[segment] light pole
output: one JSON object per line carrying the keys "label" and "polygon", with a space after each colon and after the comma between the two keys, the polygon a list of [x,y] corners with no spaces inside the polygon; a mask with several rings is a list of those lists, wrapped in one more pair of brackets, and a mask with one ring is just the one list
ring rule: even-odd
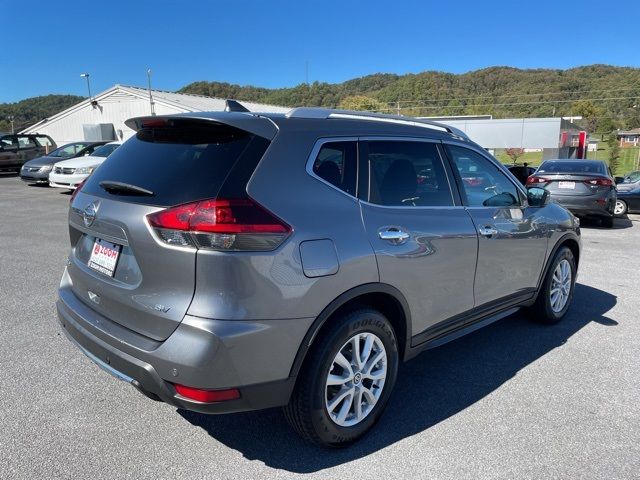
{"label": "light pole", "polygon": [[148,88],[150,107],[151,115],[154,116],[155,114],[154,108],[154,104],[151,91],[151,78],[152,70],[148,68],[147,72],[148,82]]}
{"label": "light pole", "polygon": [[11,133],[14,134],[15,132],[14,125],[14,121],[15,117],[12,115],[11,115],[6,118],[10,121],[11,125]]}
{"label": "light pole", "polygon": [[89,100],[92,101],[92,97],[90,87],[90,79],[89,81],[90,74],[88,73],[82,73],[80,76],[86,79],[89,96]]}

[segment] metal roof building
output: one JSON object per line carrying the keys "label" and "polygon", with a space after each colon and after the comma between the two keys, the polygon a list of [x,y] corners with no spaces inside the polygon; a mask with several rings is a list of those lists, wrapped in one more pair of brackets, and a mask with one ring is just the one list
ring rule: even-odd
{"label": "metal roof building", "polygon": [[[135,133],[123,123],[129,118],[148,115],[153,111],[159,115],[205,111],[221,111],[225,109],[225,99],[147,89],[132,86],[116,85],[55,115],[44,119],[19,133],[37,133],[50,135],[58,145],[80,140],[126,140]],[[242,105],[252,111],[270,113],[286,113],[290,108],[242,101]]]}

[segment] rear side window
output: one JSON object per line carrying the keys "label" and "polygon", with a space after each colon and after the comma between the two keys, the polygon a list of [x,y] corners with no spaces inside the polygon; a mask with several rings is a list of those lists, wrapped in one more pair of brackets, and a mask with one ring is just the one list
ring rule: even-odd
{"label": "rear side window", "polygon": [[[90,194],[117,199],[128,202],[162,206],[169,206],[216,197],[224,182],[234,186],[234,191],[225,190],[224,194],[230,198],[242,198],[246,196],[246,183],[269,144],[268,140],[250,134],[241,130],[212,122],[183,122],[170,127],[145,128],[138,131],[135,136],[116,149],[89,178],[82,190]],[[101,181],[117,181],[137,186],[153,192],[154,196],[113,195],[106,192],[99,185]]]}
{"label": "rear side window", "polygon": [[107,157],[117,149],[120,145],[118,144],[107,144],[105,145],[99,146],[99,147],[95,149],[91,155],[93,156],[100,157]]}
{"label": "rear side window", "polygon": [[53,145],[53,144],[50,138],[46,136],[37,136],[36,139],[39,144],[44,147],[49,147]]}
{"label": "rear side window", "polygon": [[354,141],[347,141],[343,142],[330,142],[323,144],[313,164],[313,173],[332,185],[349,194],[355,196],[356,192],[357,172],[357,143]]}
{"label": "rear side window", "polygon": [[388,206],[449,206],[453,205],[452,195],[442,161],[435,144],[426,142],[398,141],[371,141],[367,143],[370,178],[370,192],[369,199],[371,203]]}
{"label": "rear side window", "polygon": [[19,148],[21,149],[25,149],[34,148],[37,146],[33,138],[26,136],[19,136],[18,139]]}

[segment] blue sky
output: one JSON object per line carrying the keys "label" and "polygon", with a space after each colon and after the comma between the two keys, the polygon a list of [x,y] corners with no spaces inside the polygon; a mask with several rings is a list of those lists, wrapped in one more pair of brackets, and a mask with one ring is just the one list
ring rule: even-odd
{"label": "blue sky", "polygon": [[153,68],[153,88],[174,90],[196,80],[213,80],[270,87],[291,86],[305,82],[305,61],[309,64],[309,81],[339,82],[358,76],[379,72],[404,73],[437,70],[459,73],[495,65],[529,68],[545,67],[562,68],[598,63],[640,67],[640,13],[636,2],[623,0],[612,3],[585,1],[400,1],[299,0],[295,1],[219,0],[91,1],[87,0],[41,1],[0,0],[0,40],[3,52],[0,68],[0,102],[12,102],[31,96],[55,93],[86,95],[86,84],[79,74],[89,71],[94,94],[118,83],[146,86],[146,68]]}

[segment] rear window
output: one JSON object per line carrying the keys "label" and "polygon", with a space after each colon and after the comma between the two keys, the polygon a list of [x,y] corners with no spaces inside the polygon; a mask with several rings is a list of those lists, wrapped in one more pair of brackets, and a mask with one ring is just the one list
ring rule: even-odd
{"label": "rear window", "polygon": [[604,164],[600,162],[587,162],[575,160],[574,161],[568,160],[570,161],[560,161],[544,162],[538,169],[537,173],[584,173],[607,174]]}
{"label": "rear window", "polygon": [[[135,203],[162,206],[175,205],[215,197],[219,194],[229,197],[240,198],[246,196],[246,184],[269,144],[268,140],[235,128],[210,122],[203,123],[197,122],[171,127],[146,128],[138,131],[136,135],[112,153],[88,179],[82,191],[90,194]],[[104,191],[99,184],[106,180],[126,183],[152,191],[154,196],[113,195]]]}

